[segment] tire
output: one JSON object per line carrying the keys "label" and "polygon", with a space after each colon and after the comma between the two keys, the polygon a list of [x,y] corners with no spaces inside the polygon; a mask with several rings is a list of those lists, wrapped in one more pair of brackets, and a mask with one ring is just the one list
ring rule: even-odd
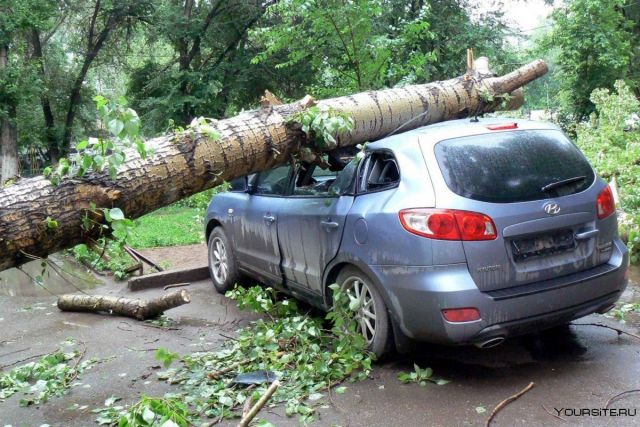
{"label": "tire", "polygon": [[210,233],[208,244],[208,256],[209,272],[215,288],[218,292],[223,294],[227,291],[232,289],[239,279],[239,274],[231,246],[227,237],[224,231],[221,227],[217,227]]}
{"label": "tire", "polygon": [[[360,270],[351,266],[342,269],[337,277],[336,281],[341,288],[354,296],[358,295],[357,289],[359,289],[359,295],[364,295],[365,300],[356,317],[360,326],[360,330],[368,344],[367,349],[376,355],[376,359],[381,359],[393,349],[393,337],[388,310],[381,294],[373,284],[371,279]],[[367,310],[367,298],[372,302]],[[368,311],[369,315],[365,317],[363,309]],[[368,322],[363,321],[362,318],[366,318]]]}

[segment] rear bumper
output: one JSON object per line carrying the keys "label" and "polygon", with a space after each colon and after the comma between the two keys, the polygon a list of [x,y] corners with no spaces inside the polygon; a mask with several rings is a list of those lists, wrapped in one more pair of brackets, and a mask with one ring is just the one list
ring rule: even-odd
{"label": "rear bumper", "polygon": [[[495,337],[506,338],[552,327],[592,313],[604,311],[617,301],[627,285],[625,274],[628,267],[628,250],[621,241],[616,240],[611,258],[608,263],[590,270],[553,280],[491,293],[480,292],[470,275],[466,264],[425,267],[383,266],[370,266],[380,285],[386,292],[388,305],[399,328],[408,338],[444,344],[476,344]],[[481,320],[463,323],[449,323],[441,315],[442,308],[475,307],[480,310]]]}

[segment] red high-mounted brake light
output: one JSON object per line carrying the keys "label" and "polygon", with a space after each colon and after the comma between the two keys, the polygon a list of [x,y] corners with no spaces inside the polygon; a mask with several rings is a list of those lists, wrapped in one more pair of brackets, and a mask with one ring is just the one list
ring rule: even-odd
{"label": "red high-mounted brake light", "polygon": [[495,124],[491,125],[487,125],[486,128],[490,130],[503,130],[516,129],[518,128],[518,124],[514,122],[515,123]]}
{"label": "red high-mounted brake light", "polygon": [[497,237],[496,228],[492,219],[486,215],[474,212],[456,210],[434,209],[406,209],[399,212],[400,221],[403,227],[408,231],[417,235],[429,238],[441,240],[454,240],[471,241],[492,240]]}
{"label": "red high-mounted brake light", "polygon": [[612,191],[609,185],[597,196],[597,215],[599,219],[603,219],[609,216],[615,212],[615,203]]}
{"label": "red high-mounted brake light", "polygon": [[481,318],[479,310],[476,308],[470,307],[472,308],[466,308],[444,309],[442,311],[443,317],[449,322],[459,323],[460,322],[466,322],[478,320]]}

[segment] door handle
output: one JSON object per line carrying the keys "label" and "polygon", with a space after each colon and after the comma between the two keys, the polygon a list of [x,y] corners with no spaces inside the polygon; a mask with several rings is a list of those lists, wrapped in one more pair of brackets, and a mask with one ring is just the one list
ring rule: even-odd
{"label": "door handle", "polygon": [[339,225],[337,222],[331,221],[321,221],[320,223],[325,227],[329,229],[334,229],[339,227]]}
{"label": "door handle", "polygon": [[590,230],[575,234],[575,240],[586,240],[597,235],[600,231],[597,229],[594,229]]}
{"label": "door handle", "polygon": [[270,215],[266,215],[262,217],[264,218],[263,219],[270,224],[275,222],[276,220],[276,218],[274,216]]}

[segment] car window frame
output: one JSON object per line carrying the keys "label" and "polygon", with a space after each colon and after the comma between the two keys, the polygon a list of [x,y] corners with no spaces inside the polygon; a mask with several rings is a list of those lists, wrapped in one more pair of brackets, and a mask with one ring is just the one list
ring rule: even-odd
{"label": "car window frame", "polygon": [[[365,157],[361,160],[356,173],[356,183],[355,194],[359,195],[377,193],[382,191],[386,191],[398,188],[399,185],[402,179],[402,175],[400,165],[394,152],[387,148],[381,148],[379,149],[373,149],[366,152]],[[361,187],[361,179],[367,171],[363,170],[370,160],[371,157],[377,153],[382,153],[389,154],[395,162],[398,173],[398,180],[393,184],[388,186],[370,190],[363,190]]]}
{"label": "car window frame", "polygon": [[[300,165],[297,165],[295,169],[295,173],[293,173],[289,185],[288,191],[289,195],[285,197],[294,198],[333,198],[340,197],[343,195],[337,194],[316,194],[318,195],[310,194],[294,194],[297,177],[300,170]],[[314,168],[319,166],[318,165],[314,165]]]}
{"label": "car window frame", "polygon": [[[252,189],[249,193],[250,196],[255,196],[279,198],[287,197],[291,191],[292,170],[296,169],[290,165],[279,165],[265,171],[258,172],[252,180],[253,181],[248,188]],[[287,184],[285,188],[284,194],[266,194],[256,193],[257,184],[264,173],[269,172],[273,170],[283,166],[288,166],[289,170],[287,178],[288,179]]]}
{"label": "car window frame", "polygon": [[249,176],[245,175],[230,181],[229,182],[230,186],[232,182],[236,180],[242,179],[244,183],[244,185],[243,189],[235,189],[235,190],[230,187],[229,186],[228,192],[235,193],[246,193],[248,188],[249,188]]}

